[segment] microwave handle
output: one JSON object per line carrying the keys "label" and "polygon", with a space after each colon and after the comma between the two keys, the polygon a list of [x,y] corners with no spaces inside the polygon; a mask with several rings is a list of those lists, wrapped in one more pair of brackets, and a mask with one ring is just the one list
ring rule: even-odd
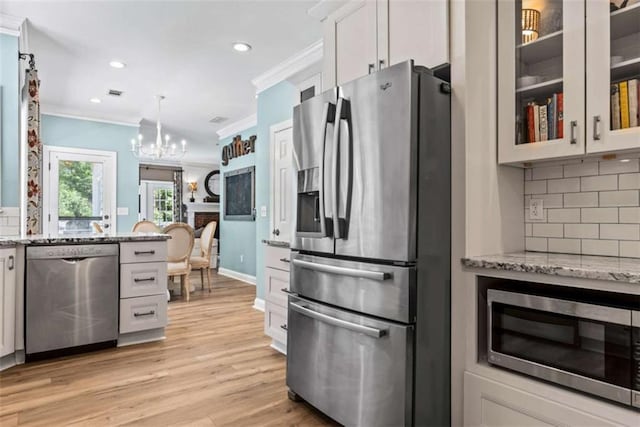
{"label": "microwave handle", "polygon": [[558,299],[522,293],[511,292],[494,289],[487,290],[487,302],[489,306],[489,315],[491,319],[491,306],[494,302],[519,307],[558,314],[628,326],[631,326],[631,310]]}

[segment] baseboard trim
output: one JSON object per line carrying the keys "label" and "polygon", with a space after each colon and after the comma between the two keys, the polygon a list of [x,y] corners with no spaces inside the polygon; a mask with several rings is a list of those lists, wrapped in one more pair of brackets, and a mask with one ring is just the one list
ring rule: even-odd
{"label": "baseboard trim", "polygon": [[254,301],[253,308],[259,311],[264,312],[265,312],[265,300],[260,298],[255,298]]}
{"label": "baseboard trim", "polygon": [[239,280],[249,284],[256,285],[256,277],[246,274],[227,269],[223,268],[219,268],[218,273],[220,275]]}

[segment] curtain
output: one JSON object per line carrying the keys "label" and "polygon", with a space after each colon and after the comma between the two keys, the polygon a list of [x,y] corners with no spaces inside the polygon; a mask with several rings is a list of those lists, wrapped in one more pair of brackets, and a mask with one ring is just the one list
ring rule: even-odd
{"label": "curtain", "polygon": [[174,197],[173,210],[174,222],[186,222],[186,218],[184,214],[183,207],[183,173],[182,169],[174,170],[173,177]]}
{"label": "curtain", "polygon": [[26,213],[26,235],[40,234],[42,230],[42,143],[40,137],[40,113],[39,90],[40,82],[38,78],[37,70],[31,68],[26,71],[25,84],[22,91],[22,119],[25,124],[27,146]]}

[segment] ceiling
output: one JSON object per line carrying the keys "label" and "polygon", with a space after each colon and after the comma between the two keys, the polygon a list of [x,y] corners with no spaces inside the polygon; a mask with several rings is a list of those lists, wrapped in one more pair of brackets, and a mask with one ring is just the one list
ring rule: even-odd
{"label": "ceiling", "polygon": [[[155,138],[154,124],[157,116],[157,103],[154,96],[160,93],[166,97],[162,104],[162,124],[173,139],[187,138],[189,150],[183,161],[203,163],[219,162],[219,153],[215,131],[256,111],[255,89],[249,81],[321,38],[321,22],[306,13],[318,0],[260,1],[169,1],[113,0],[91,1],[4,1],[0,2],[0,13],[28,19],[29,48],[35,55],[40,78],[42,111],[130,123],[143,121],[146,139]],[[246,53],[238,53],[231,48],[234,41],[245,41],[254,48]],[[109,67],[110,60],[122,60],[127,66],[120,70]],[[121,90],[125,93],[119,99],[106,95],[109,89]],[[217,115],[229,119],[217,125],[208,121]],[[102,99],[99,105],[89,101],[93,96]]]}

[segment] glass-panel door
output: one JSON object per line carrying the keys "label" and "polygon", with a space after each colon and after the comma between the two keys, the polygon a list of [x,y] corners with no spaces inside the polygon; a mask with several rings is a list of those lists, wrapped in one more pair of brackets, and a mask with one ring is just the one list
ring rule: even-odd
{"label": "glass-panel door", "polygon": [[612,0],[608,2],[593,0],[587,0],[587,126],[588,152],[600,152],[618,150],[640,148],[640,120],[638,107],[640,99],[640,2],[633,0]]}
{"label": "glass-panel door", "polygon": [[507,0],[498,2],[498,68],[500,163],[509,163],[580,155],[584,153],[584,135],[583,131],[584,113],[584,3],[570,0]]}
{"label": "glass-panel door", "polygon": [[45,211],[44,232],[48,234],[80,234],[108,232],[115,224],[115,153],[95,154],[80,153],[72,149],[45,149],[45,158],[48,162],[44,182]]}

